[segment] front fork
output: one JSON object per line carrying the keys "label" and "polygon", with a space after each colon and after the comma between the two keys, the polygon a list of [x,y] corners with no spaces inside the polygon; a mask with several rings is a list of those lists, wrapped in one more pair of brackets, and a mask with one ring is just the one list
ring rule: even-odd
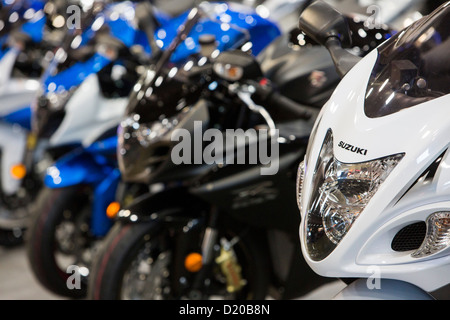
{"label": "front fork", "polygon": [[[229,241],[224,238],[219,240],[219,212],[217,208],[212,207],[208,224],[205,229],[204,235],[201,247],[202,255],[202,267],[195,277],[193,282],[192,289],[189,294],[191,299],[203,299],[202,293],[205,286],[208,286],[207,279],[210,279],[213,275],[214,266],[218,266],[226,279],[227,285],[227,293],[233,293],[239,291],[246,283],[242,277],[241,268],[232,247],[241,240],[237,236]],[[215,251],[218,244],[220,247],[220,254],[216,257]]]}

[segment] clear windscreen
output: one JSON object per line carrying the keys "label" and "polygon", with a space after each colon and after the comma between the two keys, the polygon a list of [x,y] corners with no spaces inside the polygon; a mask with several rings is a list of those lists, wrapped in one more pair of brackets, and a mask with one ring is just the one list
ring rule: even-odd
{"label": "clear windscreen", "polygon": [[450,90],[450,7],[448,3],[432,14],[423,18],[397,34],[378,48],[378,57],[370,77],[366,93],[365,106],[365,112],[368,117],[374,118],[389,115],[448,94]]}

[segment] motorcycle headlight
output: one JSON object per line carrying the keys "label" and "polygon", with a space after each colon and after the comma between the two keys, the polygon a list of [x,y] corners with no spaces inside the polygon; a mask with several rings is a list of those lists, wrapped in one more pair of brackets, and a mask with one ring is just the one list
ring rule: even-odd
{"label": "motorcycle headlight", "polygon": [[171,155],[168,152],[170,145],[170,138],[167,138],[177,123],[177,119],[165,119],[148,124],[140,123],[138,114],[134,114],[122,121],[118,129],[118,156],[119,168],[125,181],[143,182],[147,182],[151,173],[163,162]]}
{"label": "motorcycle headlight", "polygon": [[[304,225],[304,233],[306,237],[306,246],[308,254],[312,260],[317,261],[321,260],[328,256],[345,236],[380,186],[403,157],[403,153],[389,156],[365,162],[348,164],[339,161],[334,157],[333,148],[333,135],[330,129],[324,140],[314,172],[314,176],[312,185],[313,191],[311,198],[306,207],[306,219]],[[299,204],[305,206],[304,199],[299,198]],[[298,171],[302,174],[302,170]]]}
{"label": "motorcycle headlight", "polygon": [[[142,147],[148,147],[152,143],[160,139],[165,136],[168,132],[172,130],[176,124],[176,120],[169,119],[165,119],[161,121],[156,121],[150,124],[145,124],[139,123],[139,115],[134,115],[127,118],[121,122],[120,127],[120,134],[121,142],[124,144],[131,141],[139,143]],[[123,153],[127,150],[122,150]]]}

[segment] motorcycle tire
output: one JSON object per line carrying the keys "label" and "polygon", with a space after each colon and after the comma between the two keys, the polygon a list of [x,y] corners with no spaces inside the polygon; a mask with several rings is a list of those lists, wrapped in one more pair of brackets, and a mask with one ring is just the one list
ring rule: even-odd
{"label": "motorcycle tire", "polygon": [[81,186],[54,189],[44,188],[38,196],[34,210],[32,213],[31,222],[26,235],[26,247],[28,262],[35,277],[45,288],[58,295],[75,299],[85,298],[87,290],[87,281],[84,277],[80,277],[78,286],[72,286],[68,284],[72,279],[73,271],[57,262],[57,254],[62,251],[56,237],[57,228],[68,215],[79,218],[80,212],[90,210],[90,204],[88,192]]}
{"label": "motorcycle tire", "polygon": [[[175,244],[181,243],[167,238],[173,236],[174,232],[162,227],[161,223],[153,221],[134,224],[117,222],[110,231],[104,240],[102,248],[94,261],[89,280],[87,300],[113,300],[138,299],[149,300],[156,299],[173,300],[187,298],[178,296],[168,296],[150,297],[124,297],[122,285],[128,269],[146,243],[153,243],[152,252],[160,250],[161,246],[154,243],[173,243],[170,248],[172,255],[178,249]],[[235,300],[248,299],[262,300],[267,297],[268,283],[270,278],[269,263],[266,252],[257,238],[248,234],[241,238],[237,247],[239,263],[246,272],[248,282],[246,287],[250,289],[245,296]],[[143,288],[149,292],[162,292],[161,287],[151,290],[146,284]],[[148,270],[164,270],[154,262]],[[168,279],[169,286],[179,281],[172,279]],[[174,270],[174,265],[168,265],[167,270]],[[160,255],[152,261],[158,261]],[[133,288],[137,286],[128,286]]]}

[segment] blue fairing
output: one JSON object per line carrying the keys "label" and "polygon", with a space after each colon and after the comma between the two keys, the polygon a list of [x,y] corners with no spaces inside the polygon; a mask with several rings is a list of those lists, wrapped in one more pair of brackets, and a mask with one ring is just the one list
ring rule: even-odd
{"label": "blue fairing", "polygon": [[13,124],[17,124],[24,128],[28,130],[31,130],[31,122],[32,114],[31,107],[27,106],[2,117],[0,117],[0,120],[9,123]]}
{"label": "blue fairing", "polygon": [[[19,28],[22,32],[30,36],[32,42],[38,43],[43,40],[44,31],[46,20],[43,10],[45,3],[45,1],[36,0],[32,1],[26,0],[15,1],[9,0],[3,0],[2,3],[3,7],[2,10],[9,10],[10,14],[14,13],[18,13],[18,20],[24,19],[26,20]],[[8,35],[3,35],[5,36],[0,37],[0,44],[3,48],[0,52],[0,59],[8,50],[5,46],[8,39]],[[35,14],[29,16],[25,19],[24,16],[26,12],[31,9]]]}
{"label": "blue fairing", "polygon": [[[100,26],[104,25],[108,26],[111,35],[123,42],[127,47],[131,47],[132,45],[139,44],[148,49],[147,52],[150,52],[147,39],[144,33],[138,29],[135,28],[135,23],[133,19],[135,4],[131,2],[123,2],[125,3],[112,4],[106,7],[105,10],[98,15],[94,23],[84,31],[81,45],[85,45],[93,37]],[[159,24],[163,26],[171,23],[171,17],[157,9],[154,9],[155,17]]]}
{"label": "blue fairing", "polygon": [[[216,10],[215,21],[208,19],[202,19],[194,28],[187,39],[177,49],[171,58],[172,62],[180,62],[200,50],[198,38],[204,34],[213,34],[218,42],[218,50],[223,51],[235,47],[247,40],[244,30],[249,33],[252,44],[252,51],[255,56],[260,52],[274,39],[280,35],[280,30],[275,24],[261,17],[251,10],[245,13],[233,10],[232,6],[223,3],[213,4],[221,10]],[[142,46],[147,53],[151,54],[146,35],[141,31],[136,29],[128,15],[121,10],[121,15],[111,15],[112,11],[119,6],[126,6],[122,3],[112,5],[99,16],[90,28],[84,32],[81,44],[87,43],[95,33],[94,29],[104,24],[108,26],[112,35],[120,40],[129,47],[137,44]],[[98,72],[112,61],[100,54],[96,54],[85,62],[80,62],[56,75],[48,77],[44,80],[44,90],[48,91],[48,85],[52,84],[52,88],[58,88],[67,90],[81,84],[88,75]],[[167,49],[170,44],[177,34],[179,26],[184,22],[190,12],[186,12],[177,17],[170,19],[160,11],[156,11],[156,17],[161,26],[155,33],[155,37],[158,43],[163,49]],[[134,10],[134,4],[125,4],[129,10]],[[234,25],[241,29],[241,31],[229,26]],[[227,21],[227,23],[220,22]]]}
{"label": "blue fairing", "polygon": [[44,179],[45,185],[49,188],[59,188],[80,185],[91,185],[94,190],[94,197],[91,219],[91,231],[94,236],[104,236],[108,231],[111,225],[111,221],[106,215],[106,208],[114,200],[117,187],[120,180],[120,171],[117,167],[115,159],[115,155],[117,144],[117,137],[115,136],[93,143],[90,147],[77,149],[59,159],[54,165],[47,169],[47,173]]}
{"label": "blue fairing", "polygon": [[107,217],[106,212],[108,205],[112,202],[116,200],[116,191],[121,177],[120,170],[116,168],[100,183],[95,186],[94,193],[93,209],[91,217],[91,233],[95,236],[101,237],[106,235],[110,229],[113,221]]}
{"label": "blue fairing", "polygon": [[14,11],[20,13],[18,14],[23,14],[27,9],[31,8],[37,11],[43,8],[45,4],[46,0],[2,0],[0,4],[4,7],[9,7],[12,13]]}
{"label": "blue fairing", "polygon": [[36,17],[25,23],[20,27],[21,31],[30,36],[32,41],[36,43],[40,43],[43,39],[44,35],[44,31],[46,22],[46,18],[42,11],[41,14],[37,14],[35,15]]}
{"label": "blue fairing", "polygon": [[45,77],[43,79],[43,88],[45,92],[48,92],[50,87],[56,88],[56,91],[61,90],[68,90],[79,85],[90,75],[98,72],[111,62],[111,60],[97,53],[85,62],[80,62],[75,64],[70,68],[63,71],[53,76]]}
{"label": "blue fairing", "polygon": [[117,136],[113,136],[97,142],[93,143],[90,147],[86,148],[81,147],[65,155],[56,161],[47,171],[44,181],[46,186],[50,188],[58,188],[71,186],[81,184],[95,184],[99,183],[113,171],[117,167],[116,160]]}
{"label": "blue fairing", "polygon": [[53,166],[48,168],[44,181],[45,185],[50,188],[61,188],[81,184],[93,184],[98,183],[111,172],[113,168],[100,166],[96,161],[93,155],[82,149],[78,149],[60,158]]}
{"label": "blue fairing", "polygon": [[[241,44],[246,40],[252,42],[252,53],[255,55],[259,54],[267,45],[280,35],[280,31],[277,25],[270,21],[262,18],[252,10],[247,9],[243,11],[242,7],[238,7],[239,11],[234,9],[235,6],[224,3],[218,3],[213,5],[215,6],[215,21],[208,19],[202,19],[193,29],[183,44],[179,46],[172,57],[172,62],[179,62],[191,55],[200,51],[199,41],[199,37],[204,34],[210,34],[214,35],[218,43],[218,47],[219,51],[224,51]],[[172,40],[177,35],[178,26],[182,24],[188,16],[189,12],[185,13],[173,19],[169,25],[164,26],[156,33],[156,37],[160,42],[164,49],[168,48]],[[245,30],[250,35],[250,39],[245,39]],[[231,26],[235,26],[244,31],[240,31]]]}

